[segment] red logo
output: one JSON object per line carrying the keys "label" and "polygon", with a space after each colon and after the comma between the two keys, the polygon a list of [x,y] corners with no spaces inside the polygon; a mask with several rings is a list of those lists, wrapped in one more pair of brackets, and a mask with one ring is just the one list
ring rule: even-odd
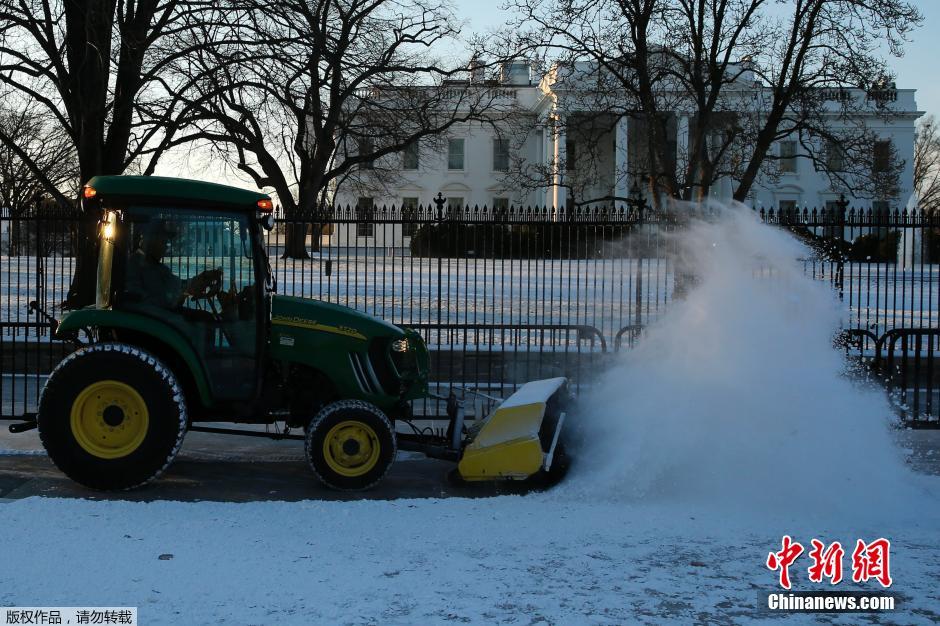
{"label": "red logo", "polygon": [[766,564],[769,569],[774,570],[780,570],[779,579],[780,585],[785,589],[790,589],[791,585],[789,574],[789,567],[800,555],[804,550],[803,546],[799,543],[793,542],[789,535],[784,535],[782,539],[782,549],[778,552],[772,552],[768,554]]}
{"label": "red logo", "polygon": [[814,538],[811,542],[813,549],[808,553],[814,564],[807,569],[810,582],[822,583],[824,577],[829,579],[831,585],[836,585],[843,579],[843,571],[842,560],[845,552],[841,545],[838,541],[831,543],[827,549],[824,543]]}
{"label": "red logo", "polygon": [[[852,580],[857,583],[874,579],[887,589],[893,583],[890,572],[890,541],[884,538],[880,538],[868,543],[859,538],[852,554]],[[823,541],[813,538],[811,542],[812,549],[807,553],[813,563],[807,568],[809,582],[820,583],[827,579],[831,585],[838,585],[843,580],[843,561],[845,551],[840,542],[836,541],[827,546]],[[781,550],[769,553],[765,564],[771,571],[779,571],[779,585],[786,590],[792,589],[789,569],[804,552],[804,547],[787,535],[783,535],[781,543]]]}
{"label": "red logo", "polygon": [[866,582],[873,577],[885,588],[892,586],[892,580],[890,573],[890,541],[884,538],[879,538],[867,544],[859,538],[852,556],[853,582]]}

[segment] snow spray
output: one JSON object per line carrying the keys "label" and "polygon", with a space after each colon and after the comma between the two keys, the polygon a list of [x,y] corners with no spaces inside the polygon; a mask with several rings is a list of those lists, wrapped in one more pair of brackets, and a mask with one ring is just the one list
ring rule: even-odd
{"label": "snow spray", "polygon": [[585,390],[577,411],[581,437],[576,446],[568,493],[588,493],[607,498],[711,503],[757,510],[854,512],[894,504],[911,510],[913,477],[891,435],[892,411],[884,391],[847,376],[844,353],[832,345],[842,319],[837,297],[829,285],[805,276],[798,259],[810,257],[810,251],[786,231],[762,224],[748,206],[707,206],[714,219],[694,220],[677,235],[676,271],[695,274],[694,286],[659,320],[646,329],[636,348],[624,352],[597,385]]}

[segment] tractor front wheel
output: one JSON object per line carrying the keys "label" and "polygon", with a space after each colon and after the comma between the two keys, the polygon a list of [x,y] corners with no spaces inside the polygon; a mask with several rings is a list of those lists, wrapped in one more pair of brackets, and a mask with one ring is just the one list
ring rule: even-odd
{"label": "tractor front wheel", "polygon": [[162,474],[178,453],[187,427],[187,411],[183,393],[173,373],[154,356],[133,346],[115,343],[101,343],[79,350],[66,358],[54,369],[41,395],[37,420],[40,438],[53,463],[73,480],[92,489],[115,490],[132,488],[146,483]]}
{"label": "tractor front wheel", "polygon": [[307,429],[305,444],[305,454],[309,465],[322,483],[333,489],[347,491],[364,490],[374,485],[384,477],[395,458],[396,450],[396,439],[393,427],[387,416],[374,405],[359,400],[347,400],[332,403],[323,408],[311,421]]}

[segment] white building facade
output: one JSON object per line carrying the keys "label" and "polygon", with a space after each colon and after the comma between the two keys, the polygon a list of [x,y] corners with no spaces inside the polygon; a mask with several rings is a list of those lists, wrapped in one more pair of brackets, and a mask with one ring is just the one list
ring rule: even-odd
{"label": "white building facade", "polygon": [[[578,68],[563,79],[556,70],[537,78],[527,65],[513,64],[490,89],[498,89],[499,101],[514,113],[494,123],[466,123],[452,128],[448,135],[437,140],[433,150],[416,148],[384,158],[382,168],[396,172],[391,182],[370,186],[368,172],[362,172],[357,185],[337,189],[334,204],[354,207],[365,216],[374,207],[431,207],[439,193],[446,199],[447,211],[486,206],[489,210],[517,206],[620,205],[644,186],[643,160],[645,135],[642,121],[634,117],[591,109],[584,102],[581,74],[590,75],[591,67]],[[838,90],[832,95],[833,125],[860,123],[897,161],[896,189],[890,198],[852,196],[804,154],[803,143],[795,137],[779,141],[772,147],[774,172],[759,175],[746,200],[753,207],[793,209],[831,206],[844,194],[853,208],[906,208],[914,191],[913,174],[915,122],[923,113],[917,110],[914,90],[892,88],[882,91],[877,104],[863,90]],[[333,229],[331,245],[407,246],[413,229],[398,227]],[[680,109],[670,113],[669,138],[679,164],[687,153],[690,113]],[[744,72],[737,95],[743,111],[758,98],[763,87]],[[725,176],[710,186],[709,195],[718,200],[731,199],[735,181]],[[858,99],[854,121],[838,121],[839,98]],[[575,118],[589,125],[605,117],[611,118],[599,134],[577,135]],[[537,173],[520,183],[523,170]],[[590,160],[576,156],[590,151]],[[575,186],[581,196],[572,202]]]}

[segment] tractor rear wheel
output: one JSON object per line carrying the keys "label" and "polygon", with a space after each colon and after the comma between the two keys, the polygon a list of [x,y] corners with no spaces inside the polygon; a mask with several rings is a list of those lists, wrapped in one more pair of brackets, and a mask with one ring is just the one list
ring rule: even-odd
{"label": "tractor rear wheel", "polygon": [[321,482],[332,489],[347,491],[363,490],[373,486],[383,478],[394,460],[396,452],[396,439],[393,426],[388,418],[378,407],[366,402],[355,400],[346,400],[332,403],[321,409],[311,421],[307,429],[305,444],[305,454],[309,465]]}
{"label": "tractor rear wheel", "polygon": [[54,369],[41,395],[37,420],[40,438],[54,464],[74,481],[91,488],[102,490],[127,489],[145,484],[163,473],[179,451],[187,428],[187,411],[183,393],[173,373],[153,355],[130,345],[115,343],[101,343],[81,349],[66,358]]}

